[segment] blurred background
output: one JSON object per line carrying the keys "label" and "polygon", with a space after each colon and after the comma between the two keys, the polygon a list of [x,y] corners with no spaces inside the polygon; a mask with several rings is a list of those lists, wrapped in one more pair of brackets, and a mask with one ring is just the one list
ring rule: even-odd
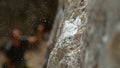
{"label": "blurred background", "polygon": [[[17,28],[21,30],[23,34],[23,35],[28,36],[35,35],[35,27],[39,24],[41,23],[44,24],[45,28],[45,32],[44,37],[45,35],[46,39],[49,39],[50,32],[52,28],[54,21],[54,19],[56,15],[57,10],[58,2],[57,0],[0,0],[0,68],[1,68],[1,67],[5,60],[5,58],[3,54],[3,50],[6,44],[10,39],[10,32],[13,28]],[[30,68],[35,68],[39,68],[40,64],[44,65],[44,64],[46,61],[46,57],[45,60],[41,59],[40,60],[40,55],[36,53],[35,55],[34,51],[28,51],[27,53],[26,51],[25,59],[28,61],[27,64]],[[43,48],[43,50],[47,50],[47,47],[44,47],[45,46],[41,47],[41,51]],[[46,43],[41,44],[41,45],[45,45],[47,46],[47,40]],[[42,53],[46,53],[45,51]],[[39,66],[37,67],[37,63]],[[40,54],[42,54],[41,52]],[[42,63],[43,61],[44,63]],[[41,61],[38,61],[39,60]]]}

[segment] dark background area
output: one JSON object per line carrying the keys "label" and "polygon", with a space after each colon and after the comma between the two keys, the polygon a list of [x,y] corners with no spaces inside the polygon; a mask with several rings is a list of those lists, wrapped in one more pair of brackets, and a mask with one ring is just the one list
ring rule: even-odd
{"label": "dark background area", "polygon": [[44,23],[46,29],[45,30],[46,32],[51,30],[53,23],[56,13],[58,2],[57,0],[0,0],[0,45],[6,40],[3,40],[7,38],[5,37],[9,37],[9,31],[10,33],[11,29],[16,28],[18,28],[22,30],[23,34],[28,35],[30,35],[34,33],[34,27],[39,23]]}

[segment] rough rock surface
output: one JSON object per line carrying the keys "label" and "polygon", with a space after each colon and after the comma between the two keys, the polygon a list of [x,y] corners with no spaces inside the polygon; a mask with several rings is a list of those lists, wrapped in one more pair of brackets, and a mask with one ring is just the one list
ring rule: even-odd
{"label": "rough rock surface", "polygon": [[[86,22],[87,24],[87,19],[86,10],[87,4],[86,0],[63,0],[63,1],[64,4],[62,4],[63,5],[65,5],[61,8],[64,8],[64,14],[61,21],[60,22],[57,34],[57,42],[55,46],[55,47],[51,53],[51,54],[48,61],[48,68],[79,68],[81,67],[83,62],[84,62],[84,60],[80,58],[84,58],[84,50],[85,50],[82,42],[83,40],[82,41],[82,36],[85,30]],[[61,2],[60,4],[61,6]]]}
{"label": "rough rock surface", "polygon": [[[120,0],[64,0],[64,16],[63,16],[59,26],[57,37],[57,41],[55,46],[53,50],[50,55],[47,68],[119,68],[120,66],[120,52],[119,54],[120,46],[120,12],[120,7],[119,9],[120,4]],[[88,7],[87,13],[86,14],[86,9],[87,5]],[[88,14],[88,18],[87,16]]]}

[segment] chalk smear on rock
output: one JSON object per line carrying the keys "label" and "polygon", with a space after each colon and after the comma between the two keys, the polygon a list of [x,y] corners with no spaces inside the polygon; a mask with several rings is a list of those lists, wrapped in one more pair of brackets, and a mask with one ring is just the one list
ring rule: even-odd
{"label": "chalk smear on rock", "polygon": [[63,41],[67,38],[74,36],[78,31],[79,28],[77,27],[81,27],[78,25],[82,25],[82,23],[80,17],[79,16],[75,18],[77,19],[74,19],[66,20],[64,24],[63,23],[64,26],[63,27],[62,34],[59,39],[58,42],[62,42]]}

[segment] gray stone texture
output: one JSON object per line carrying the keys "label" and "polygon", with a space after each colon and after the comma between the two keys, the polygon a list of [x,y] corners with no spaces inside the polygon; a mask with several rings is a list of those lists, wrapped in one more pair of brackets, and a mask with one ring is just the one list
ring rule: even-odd
{"label": "gray stone texture", "polygon": [[[64,0],[64,15],[59,23],[60,23],[59,26],[57,37],[57,41],[53,50],[50,55],[48,62],[48,67],[46,68],[120,68],[120,52],[119,54],[120,46],[120,4],[120,0]],[[67,27],[66,25],[67,23]]]}
{"label": "gray stone texture", "polygon": [[60,8],[64,8],[63,10],[63,14],[64,14],[60,22],[59,27],[57,33],[57,41],[55,45],[55,47],[51,53],[48,61],[48,68],[78,68],[82,67],[82,64],[84,61],[85,60],[80,58],[84,58],[85,51],[85,47],[83,42],[84,41],[83,38],[84,32],[86,28],[87,19],[87,15],[86,10],[87,4],[86,0],[63,0],[63,4],[60,3],[59,5],[63,5],[65,6]]}

